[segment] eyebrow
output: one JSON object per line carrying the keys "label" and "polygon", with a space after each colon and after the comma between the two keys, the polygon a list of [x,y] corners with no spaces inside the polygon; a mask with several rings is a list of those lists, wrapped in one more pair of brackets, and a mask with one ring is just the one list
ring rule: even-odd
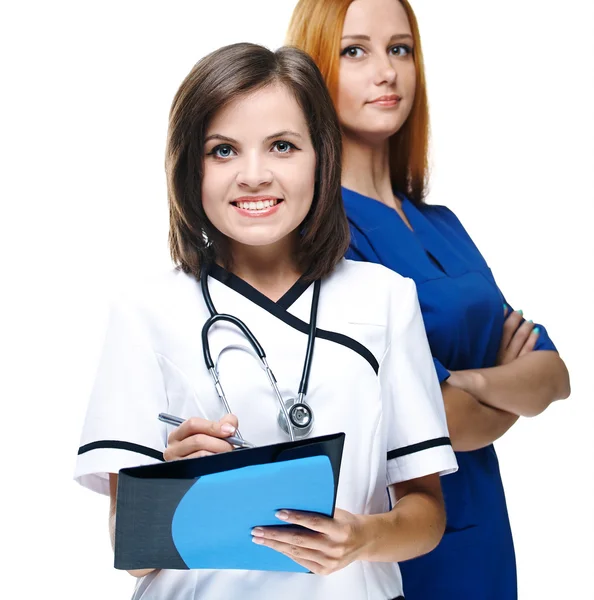
{"label": "eyebrow", "polygon": [[[275,133],[266,137],[265,140],[266,141],[276,138],[289,135],[299,138],[303,137],[302,135],[294,131],[290,130],[284,130]],[[205,143],[213,139],[215,139],[231,143],[239,143],[235,139],[219,134],[214,133],[206,137]]]}
{"label": "eyebrow", "polygon": [[[349,39],[371,41],[371,37],[366,35],[360,34],[355,34],[353,35],[348,35],[341,38],[342,40]],[[412,40],[413,36],[410,34],[395,34],[390,38],[390,42],[403,39],[408,39]]]}

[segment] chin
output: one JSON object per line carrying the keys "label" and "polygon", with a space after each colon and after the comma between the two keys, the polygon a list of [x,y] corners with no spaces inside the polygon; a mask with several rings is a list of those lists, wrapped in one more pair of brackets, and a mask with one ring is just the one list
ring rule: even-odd
{"label": "chin", "polygon": [[400,118],[385,118],[372,122],[368,120],[363,124],[359,123],[354,128],[349,128],[356,138],[358,138],[374,145],[383,142],[391,137],[401,129],[405,121]]}
{"label": "chin", "polygon": [[263,232],[250,234],[246,235],[244,231],[236,234],[227,236],[238,244],[251,247],[264,247],[276,244],[285,238],[287,234],[276,235],[274,234],[267,234]]}
{"label": "chin", "polygon": [[373,145],[381,144],[390,138],[400,130],[401,125],[397,126],[391,127],[379,127],[372,129],[361,130],[357,132],[357,137],[358,137]]}

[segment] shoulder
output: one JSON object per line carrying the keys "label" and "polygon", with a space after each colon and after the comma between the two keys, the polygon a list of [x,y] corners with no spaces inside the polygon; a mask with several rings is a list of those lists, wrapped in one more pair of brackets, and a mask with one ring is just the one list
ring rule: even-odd
{"label": "shoulder", "polygon": [[132,276],[118,291],[113,297],[111,304],[112,309],[132,317],[137,317],[142,319],[155,318],[161,314],[165,315],[174,311],[183,310],[183,306],[195,298],[199,291],[198,282],[192,277],[177,268],[171,268],[136,277]]}
{"label": "shoulder", "polygon": [[425,216],[433,221],[437,221],[464,230],[464,228],[460,220],[454,212],[449,208],[447,206],[435,204],[422,204],[419,209]]}
{"label": "shoulder", "polygon": [[405,291],[411,288],[415,288],[415,284],[413,280],[400,274],[385,266],[377,263],[359,261],[344,258],[339,262],[334,271],[330,276],[330,279],[341,285],[346,286],[354,290],[359,290],[366,295],[388,293],[396,290]]}
{"label": "shoulder", "polygon": [[459,218],[451,209],[443,205],[422,204],[420,210],[432,223],[436,227],[441,230],[444,235],[450,236],[454,236],[468,247],[470,247],[478,252],[478,248]]}
{"label": "shoulder", "polygon": [[330,296],[332,304],[349,315],[349,320],[387,326],[393,319],[395,314],[404,315],[418,303],[416,286],[414,281],[410,278],[405,277],[380,264],[343,259],[324,283],[323,293]]}

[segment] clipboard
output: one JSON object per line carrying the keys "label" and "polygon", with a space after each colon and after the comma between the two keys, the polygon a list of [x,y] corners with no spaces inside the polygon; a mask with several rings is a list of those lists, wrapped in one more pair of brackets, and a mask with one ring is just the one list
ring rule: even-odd
{"label": "clipboard", "polygon": [[336,434],[229,452],[206,457],[121,469],[118,480],[115,534],[115,568],[128,570],[148,568],[171,569],[239,569],[309,573],[307,569],[281,553],[252,542],[251,529],[256,526],[296,527],[278,520],[274,515],[276,511],[283,508],[313,512],[332,517],[334,513],[345,434]]}

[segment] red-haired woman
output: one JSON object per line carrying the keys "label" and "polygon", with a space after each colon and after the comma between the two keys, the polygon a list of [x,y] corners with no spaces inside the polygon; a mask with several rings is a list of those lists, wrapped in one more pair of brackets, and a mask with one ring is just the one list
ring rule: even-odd
{"label": "red-haired woman", "polygon": [[492,444],[522,416],[535,416],[556,400],[568,397],[570,390],[568,373],[545,329],[523,319],[522,311],[513,311],[498,288],[488,265],[456,216],[445,206],[428,205],[423,201],[427,175],[428,113],[425,80],[419,32],[413,11],[407,0],[299,0],[290,23],[287,42],[309,53],[321,69],[338,111],[344,148],[342,177],[343,197],[351,228],[350,258],[379,263],[415,280],[428,335],[443,394],[450,433],[459,464],[458,473],[442,479],[448,521],[445,536],[438,547],[426,555],[401,565],[406,600],[460,599],[477,600],[517,598],[516,570],[513,543],[497,458]]}

